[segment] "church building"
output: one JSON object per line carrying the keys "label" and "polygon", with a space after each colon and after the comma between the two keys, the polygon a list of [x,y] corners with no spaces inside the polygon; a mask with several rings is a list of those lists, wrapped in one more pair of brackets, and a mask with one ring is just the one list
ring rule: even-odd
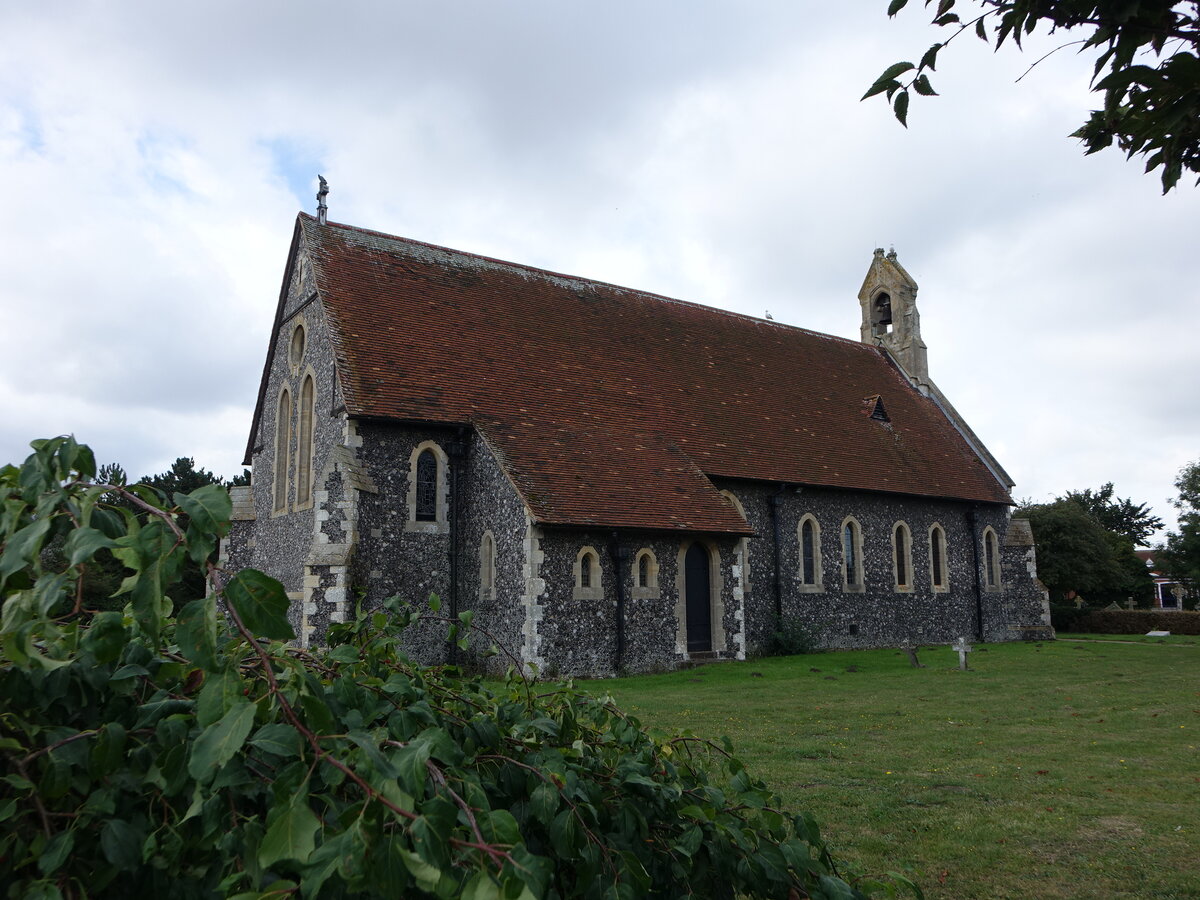
{"label": "church building", "polygon": [[[817,647],[871,647],[973,640],[1000,641],[1052,635],[1027,521],[1011,519],[1011,480],[929,377],[912,279],[892,254],[876,250],[859,294],[861,341],[330,222],[324,210],[297,218],[246,451],[253,484],[234,489],[235,523],[222,551],[228,568],[253,566],[281,579],[292,600],[291,616],[301,644],[320,641],[328,625],[394,595],[422,609],[436,593],[444,616],[472,609],[479,627],[470,654],[495,641],[512,655],[483,665],[535,664],[542,673],[583,676],[668,669],[690,661],[739,658],[770,651],[780,635],[803,633]],[[405,635],[416,659],[447,659],[444,626],[429,622]]]}

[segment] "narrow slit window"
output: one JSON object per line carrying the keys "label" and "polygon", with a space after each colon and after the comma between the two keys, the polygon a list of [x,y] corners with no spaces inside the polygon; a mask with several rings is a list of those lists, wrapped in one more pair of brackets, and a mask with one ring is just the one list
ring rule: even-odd
{"label": "narrow slit window", "polygon": [[311,502],[312,469],[312,442],[314,399],[314,383],[311,375],[305,378],[301,391],[299,416],[297,468],[297,505],[303,505]]}
{"label": "narrow slit window", "polygon": [[437,484],[438,466],[437,459],[432,450],[427,449],[421,452],[417,462],[417,476],[415,517],[417,521],[437,521]]}
{"label": "narrow slit window", "polygon": [[817,584],[817,543],[815,522],[811,519],[806,519],[803,523],[801,529],[802,559],[802,583],[809,586]]}
{"label": "narrow slit window", "polygon": [[945,536],[941,527],[935,525],[932,529],[930,535],[930,556],[932,584],[936,588],[944,588],[946,584],[945,557]]}
{"label": "narrow slit window", "polygon": [[274,462],[273,509],[277,512],[286,510],[287,500],[288,476],[290,460],[289,456],[292,439],[292,427],[291,398],[289,392],[285,390],[279,398],[276,425],[276,449]]}

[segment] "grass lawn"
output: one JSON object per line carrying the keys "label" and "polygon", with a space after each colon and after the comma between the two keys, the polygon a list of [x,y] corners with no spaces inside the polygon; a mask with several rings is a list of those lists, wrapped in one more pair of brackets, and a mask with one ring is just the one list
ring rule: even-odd
{"label": "grass lawn", "polygon": [[924,669],[912,669],[903,653],[891,650],[839,652],[711,665],[668,674],[590,683],[593,693],[607,692],[651,729],[730,737],[748,767],[781,794],[787,807],[812,811],[838,859],[860,873],[903,871],[933,898],[1200,898],[1200,645],[1062,641],[1039,644],[981,645],[970,656],[971,671],[957,671],[957,655],[945,647],[921,652]]}

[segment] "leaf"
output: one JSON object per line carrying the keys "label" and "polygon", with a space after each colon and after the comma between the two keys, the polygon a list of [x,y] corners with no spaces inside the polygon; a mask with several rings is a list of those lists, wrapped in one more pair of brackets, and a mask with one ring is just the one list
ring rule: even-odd
{"label": "leaf", "polygon": [[887,9],[887,14],[890,18],[894,16],[907,5],[908,0],[892,0]]}
{"label": "leaf", "polygon": [[142,835],[127,822],[119,819],[110,819],[103,826],[100,837],[101,848],[106,859],[119,870],[127,871],[136,868],[141,862]]}
{"label": "leaf", "polygon": [[70,855],[74,845],[74,833],[71,829],[57,834],[49,841],[38,858],[38,867],[42,874],[48,876],[54,873]]}
{"label": "leaf", "polygon": [[427,862],[415,853],[404,850],[399,850],[399,854],[406,868],[416,881],[419,888],[424,891],[432,893],[441,877],[441,871],[435,866]]}
{"label": "leaf", "polygon": [[196,740],[192,747],[188,765],[188,772],[195,779],[206,782],[212,778],[221,767],[228,763],[243,745],[253,724],[255,709],[254,704],[243,700],[216,722],[205,729]]}
{"label": "leaf", "polygon": [[315,844],[315,834],[321,827],[320,821],[312,811],[308,804],[309,790],[307,783],[295,793],[291,801],[269,826],[258,851],[258,863],[265,869],[282,859],[296,860],[302,863],[307,862],[313,852]]}
{"label": "leaf", "polygon": [[51,524],[50,518],[40,518],[20,529],[5,542],[3,553],[0,557],[0,588],[8,576],[29,564],[40,551]]}
{"label": "leaf", "polygon": [[217,617],[215,600],[212,596],[188,602],[179,612],[176,617],[175,641],[181,654],[208,672],[218,668],[217,645]]}
{"label": "leaf", "polygon": [[463,900],[499,900],[502,895],[499,886],[486,871],[479,871],[463,889],[462,896]]}
{"label": "leaf", "polygon": [[911,62],[898,62],[887,68],[876,80],[875,85],[883,82],[894,81],[900,74],[916,68]]}
{"label": "leaf", "polygon": [[236,705],[244,702],[246,686],[235,671],[211,673],[206,679],[196,700],[196,715],[198,724],[205,729],[223,718]]}
{"label": "leaf", "polygon": [[917,93],[923,96],[937,96],[937,92],[933,89],[927,76],[922,74],[915,81],[914,86]]}
{"label": "leaf", "polygon": [[281,640],[294,639],[295,634],[287,619],[289,601],[280,582],[255,569],[244,569],[236,574],[227,584],[223,592],[226,599],[236,612],[245,627],[255,636]]}
{"label": "leaf", "polygon": [[209,484],[187,494],[175,493],[173,500],[188,516],[192,524],[206,533],[222,536],[227,532],[232,509],[230,496],[227,488],[219,484]]}
{"label": "leaf", "polygon": [[934,44],[926,51],[921,60],[918,67],[919,70],[928,69],[932,71],[936,71],[936,61],[937,55],[943,45],[941,42]]}
{"label": "leaf", "polygon": [[277,756],[287,758],[300,755],[302,745],[301,735],[292,725],[284,723],[271,723],[261,727],[250,740],[251,745],[267,753]]}
{"label": "leaf", "polygon": [[99,550],[113,547],[115,543],[102,532],[92,527],[80,527],[71,531],[64,545],[64,551],[69,566],[73,566],[92,558]]}
{"label": "leaf", "polygon": [[909,95],[906,90],[898,93],[894,102],[894,112],[897,119],[903,126],[907,127],[906,119],[909,101]]}

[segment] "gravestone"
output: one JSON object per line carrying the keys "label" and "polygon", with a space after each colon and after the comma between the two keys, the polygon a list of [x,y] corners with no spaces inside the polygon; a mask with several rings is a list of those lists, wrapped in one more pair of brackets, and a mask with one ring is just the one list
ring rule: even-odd
{"label": "gravestone", "polygon": [[967,659],[967,654],[971,652],[973,648],[968,644],[965,636],[960,636],[951,648],[959,654],[959,664],[960,670],[968,670]]}

